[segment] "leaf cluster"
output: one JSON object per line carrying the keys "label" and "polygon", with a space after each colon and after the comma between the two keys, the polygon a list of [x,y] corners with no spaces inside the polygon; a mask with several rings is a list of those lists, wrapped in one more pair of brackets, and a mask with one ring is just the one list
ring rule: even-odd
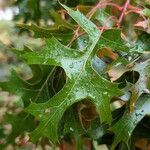
{"label": "leaf cluster", "polygon": [[[143,26],[137,27],[137,21],[141,26],[141,21],[137,16],[137,9],[140,19],[150,20],[147,12],[143,14],[143,9],[133,2],[129,4],[126,2],[122,7],[117,3],[107,3],[102,1],[91,8],[87,6],[80,6],[78,10],[71,9],[65,5],[61,4],[64,10],[60,12],[56,11],[52,13],[54,20],[54,24],[46,27],[34,25],[20,24],[17,26],[33,31],[36,38],[46,38],[45,46],[40,51],[32,50],[25,46],[23,50],[12,49],[18,58],[22,60],[30,66],[33,76],[26,80],[22,78],[13,70],[8,80],[4,82],[0,82],[0,87],[4,90],[20,96],[20,101],[22,101],[22,111],[11,116],[7,114],[5,119],[12,124],[14,131],[6,138],[12,142],[12,134],[13,139],[21,134],[25,134],[26,132],[30,132],[30,139],[34,142],[41,142],[44,138],[56,145],[58,145],[65,140],[69,142],[76,141],[76,149],[83,149],[84,145],[84,139],[89,138],[92,142],[96,140],[98,144],[105,144],[111,149],[117,149],[121,150],[126,149],[135,149],[136,141],[142,138],[150,138],[148,132],[149,132],[150,96],[150,64],[149,41],[149,32]],[[136,13],[128,16],[121,17],[124,10]],[[23,126],[29,122],[29,128]],[[119,11],[121,11],[121,15],[118,20]],[[129,11],[125,8],[127,4]],[[82,4],[80,2],[74,5]],[[35,14],[38,16],[39,11]],[[13,117],[17,118],[17,122]]]}

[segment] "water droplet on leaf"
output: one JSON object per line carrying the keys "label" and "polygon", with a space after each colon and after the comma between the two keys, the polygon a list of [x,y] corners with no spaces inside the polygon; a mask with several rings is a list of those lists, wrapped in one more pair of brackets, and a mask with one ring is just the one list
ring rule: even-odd
{"label": "water droplet on leaf", "polygon": [[47,107],[45,110],[45,113],[49,113],[50,111],[49,107],[48,109]]}
{"label": "water droplet on leaf", "polygon": [[109,93],[107,92],[102,93],[105,95]]}
{"label": "water droplet on leaf", "polygon": [[74,131],[75,130],[71,127],[70,126],[70,131]]}

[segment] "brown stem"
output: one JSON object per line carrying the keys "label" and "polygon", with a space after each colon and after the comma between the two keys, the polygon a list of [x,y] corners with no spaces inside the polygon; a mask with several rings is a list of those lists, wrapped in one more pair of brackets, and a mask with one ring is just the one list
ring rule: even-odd
{"label": "brown stem", "polygon": [[78,24],[76,31],[75,29],[74,34],[72,38],[68,44],[67,46],[70,47],[71,47],[71,46],[74,41],[79,35],[78,33],[80,29],[80,26]]}
{"label": "brown stem", "polygon": [[72,43],[78,38],[82,35],[84,35],[86,33],[84,32],[83,32],[79,34],[78,32],[77,36],[75,33],[74,35],[70,42],[69,42],[67,46],[70,47],[71,47]]}
{"label": "brown stem", "polygon": [[96,11],[98,7],[99,9],[101,7],[103,3],[100,1],[87,13],[89,14],[85,15],[90,19]]}

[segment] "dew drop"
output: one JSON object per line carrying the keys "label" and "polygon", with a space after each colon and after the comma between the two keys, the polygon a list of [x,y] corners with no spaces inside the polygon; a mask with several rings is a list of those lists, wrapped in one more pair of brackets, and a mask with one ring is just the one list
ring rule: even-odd
{"label": "dew drop", "polygon": [[139,116],[139,114],[137,113],[134,114],[137,116]]}
{"label": "dew drop", "polygon": [[42,114],[40,114],[39,116],[41,119],[42,115]]}
{"label": "dew drop", "polygon": [[136,119],[133,123],[133,125],[136,125],[137,124],[137,120]]}
{"label": "dew drop", "polygon": [[75,52],[74,55],[77,56],[79,55]]}
{"label": "dew drop", "polygon": [[45,64],[47,63],[47,60],[46,60],[42,63]]}
{"label": "dew drop", "polygon": [[49,107],[48,109],[47,107],[45,110],[45,113],[49,113],[50,111]]}
{"label": "dew drop", "polygon": [[86,40],[84,40],[84,43],[87,44],[89,42]]}
{"label": "dew drop", "polygon": [[105,95],[109,93],[107,92],[102,93]]}
{"label": "dew drop", "polygon": [[148,89],[145,89],[143,90],[144,92],[149,94],[150,92]]}
{"label": "dew drop", "polygon": [[128,130],[128,134],[130,138],[131,134]]}
{"label": "dew drop", "polygon": [[111,97],[111,95],[109,94],[106,96]]}
{"label": "dew drop", "polygon": [[128,60],[131,61],[132,57],[130,56],[129,55]]}
{"label": "dew drop", "polygon": [[88,94],[90,91],[88,88],[87,90]]}
{"label": "dew drop", "polygon": [[75,130],[71,127],[70,126],[70,131],[74,131]]}

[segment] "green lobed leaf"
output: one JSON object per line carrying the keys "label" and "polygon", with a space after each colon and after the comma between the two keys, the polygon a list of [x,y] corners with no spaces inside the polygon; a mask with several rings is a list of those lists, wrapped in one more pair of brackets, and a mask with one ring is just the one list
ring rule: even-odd
{"label": "green lobed leaf", "polygon": [[143,93],[147,93],[150,94],[150,89],[149,91],[148,86],[150,83],[150,59],[148,59],[148,60],[135,65],[134,70],[135,71],[139,72],[140,76],[138,80],[134,86],[133,89],[137,91],[139,96]]}
{"label": "green lobed leaf", "polygon": [[[30,65],[31,70],[33,75],[30,79],[26,80],[22,79],[16,72],[15,70],[12,70],[11,74],[8,80],[9,81],[1,82],[0,83],[0,87],[3,90],[10,92],[19,96],[21,96],[22,99],[25,107],[29,105],[31,101],[37,102],[37,103],[46,101],[53,96],[52,83],[49,83],[49,81],[53,81],[53,75],[55,72],[56,68],[52,66],[34,65]],[[33,51],[29,48],[25,46],[24,49],[25,50],[19,51],[13,48],[13,52],[18,56],[19,59],[24,53],[29,52]]]}
{"label": "green lobed leaf", "polygon": [[[44,102],[53,96],[52,92],[50,92],[51,87],[47,84],[49,84],[48,81],[53,78],[53,74],[55,70],[55,67],[50,66],[34,65],[30,65],[33,75],[30,79],[25,81],[26,80],[22,79],[19,75],[18,76],[15,70],[12,70],[11,75],[8,80],[9,81],[1,82],[0,83],[0,88],[3,90],[10,92],[19,96],[21,96],[22,99],[25,107],[29,105],[31,101],[38,102],[36,103],[43,102]],[[30,51],[30,50],[26,48],[26,50],[21,52],[14,50],[17,54],[19,58],[20,56],[20,55],[25,53],[25,51]]]}
{"label": "green lobed leaf", "polygon": [[144,93],[150,94],[150,91],[148,86],[150,82],[150,59],[146,60],[146,61],[135,64],[135,67],[134,65],[133,70],[138,72],[140,76],[139,77],[138,81],[134,84],[133,85],[130,90],[132,92],[130,100],[130,107],[131,111],[133,111],[136,100]]}
{"label": "green lobed leaf", "polygon": [[51,26],[47,28],[45,27],[40,27],[36,25],[32,24],[31,25],[23,24],[18,24],[17,26],[20,28],[22,28],[30,30],[34,32],[34,36],[37,38],[49,38],[53,36],[58,37],[56,38],[61,38],[63,37],[68,38],[73,36],[73,33],[71,29],[67,27],[62,25],[56,26]]}
{"label": "green lobed leaf", "polygon": [[115,148],[119,142],[123,141],[124,142],[128,145],[129,143],[129,141],[133,131],[137,125],[143,118],[145,115],[150,114],[150,95],[142,95],[138,100],[135,106],[135,110],[134,112],[130,112],[128,108],[128,111],[127,109],[123,116],[112,128],[113,132],[115,133],[115,137],[114,142],[112,146],[112,149],[116,149]]}
{"label": "green lobed leaf", "polygon": [[73,49],[71,49],[63,45],[56,39],[54,37],[48,40],[45,47],[42,51],[38,52],[27,52],[22,54],[22,58],[26,59],[29,64],[38,64],[60,66],[65,70],[67,76],[67,80],[65,85],[63,89],[55,95],[48,101],[44,103],[40,104],[32,103],[26,110],[30,113],[37,117],[40,123],[37,129],[32,132],[31,136],[33,140],[38,139],[41,135],[47,137],[54,143],[58,142],[58,138],[57,129],[60,121],[65,111],[73,104],[86,98],[90,98],[92,102],[96,105],[97,110],[100,116],[101,122],[106,122],[111,123],[110,100],[113,96],[119,96],[121,93],[119,89],[118,90],[118,85],[110,82],[98,75],[98,73],[94,71],[91,64],[92,60],[96,53],[95,47],[98,41],[101,34],[97,27],[83,15],[78,11],[74,11],[63,5],[63,6],[68,12],[71,17],[88,33],[89,37],[89,42],[83,52]]}
{"label": "green lobed leaf", "polygon": [[34,37],[39,38],[51,38],[52,36],[56,37],[64,43],[68,43],[70,39],[71,37],[72,39],[73,34],[73,30],[75,30],[76,26],[68,22],[64,19],[62,19],[62,18],[57,12],[53,11],[51,11],[50,14],[53,19],[54,23],[53,25],[51,22],[51,25],[43,27],[35,25],[36,24],[27,25],[29,24],[17,24],[17,27],[33,31],[34,33]]}
{"label": "green lobed leaf", "polygon": [[76,28],[74,25],[68,22],[64,19],[63,19],[61,15],[55,11],[51,11],[50,14],[53,18],[54,22],[54,25],[52,26],[60,28],[58,27],[62,26],[66,28],[66,29],[75,30]]}

